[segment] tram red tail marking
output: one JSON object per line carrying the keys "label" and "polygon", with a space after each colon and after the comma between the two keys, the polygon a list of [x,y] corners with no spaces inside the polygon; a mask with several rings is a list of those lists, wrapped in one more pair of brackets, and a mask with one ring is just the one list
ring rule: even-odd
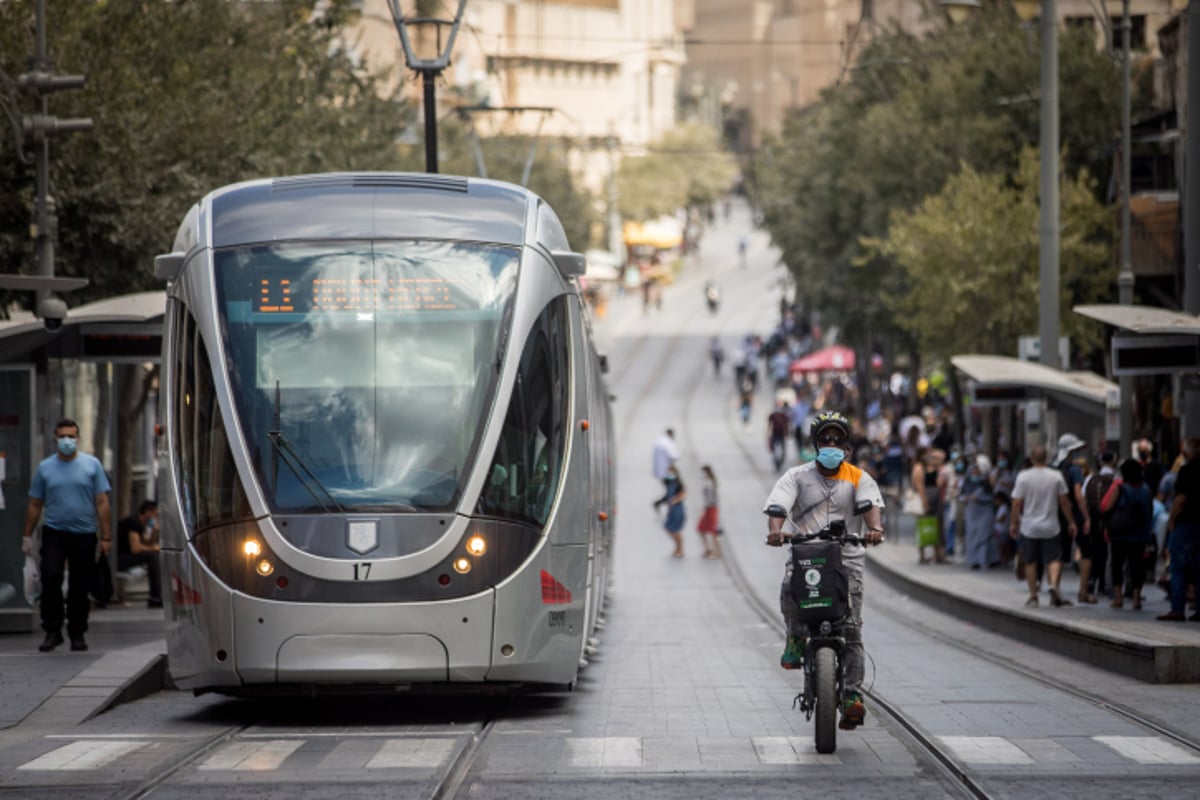
{"label": "tram red tail marking", "polygon": [[175,607],[183,606],[200,605],[202,601],[201,595],[194,589],[185,583],[176,573],[171,573],[171,582]]}
{"label": "tram red tail marking", "polygon": [[543,604],[568,604],[572,602],[572,594],[567,588],[546,571],[542,569],[541,574],[541,586],[542,600]]}

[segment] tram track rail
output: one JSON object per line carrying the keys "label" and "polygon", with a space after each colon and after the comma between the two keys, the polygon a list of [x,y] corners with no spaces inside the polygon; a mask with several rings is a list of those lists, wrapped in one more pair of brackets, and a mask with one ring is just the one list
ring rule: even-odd
{"label": "tram track rail", "polygon": [[[201,742],[162,765],[150,775],[141,780],[135,787],[112,795],[120,800],[145,800],[152,797],[156,791],[224,746],[238,741],[262,720],[253,719],[226,727],[203,738]],[[432,789],[426,796],[431,800],[452,800],[457,797],[462,786],[472,769],[497,721],[495,715],[478,722],[479,729],[463,736],[465,743],[459,751],[432,781]]]}
{"label": "tram track rail", "polygon": [[123,800],[142,800],[150,796],[158,788],[220,747],[234,740],[255,724],[258,720],[252,720],[229,726],[206,737],[195,747],[163,765],[129,791],[118,795]]}
{"label": "tram track rail", "polygon": [[430,800],[453,800],[470,772],[486,740],[493,729],[496,721],[495,717],[490,717],[482,723],[480,730],[472,734],[469,741],[452,762],[430,796]]}

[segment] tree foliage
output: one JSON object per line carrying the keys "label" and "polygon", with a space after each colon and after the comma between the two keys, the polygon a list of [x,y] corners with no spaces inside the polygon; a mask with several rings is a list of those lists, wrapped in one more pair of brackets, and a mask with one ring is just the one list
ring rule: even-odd
{"label": "tree foliage", "polygon": [[[886,299],[898,327],[914,339],[924,354],[944,360],[957,353],[1011,353],[1018,337],[1037,330],[1039,305],[1038,214],[1037,198],[1039,167],[1036,151],[1029,147],[1023,152],[1017,174],[1012,181],[1000,173],[983,174],[966,165],[914,211],[893,211],[887,239],[863,242],[869,253],[897,264],[910,290]],[[1066,221],[1060,235],[1060,274],[1063,287],[1059,311],[1063,331],[1079,348],[1097,347],[1102,339],[1099,325],[1070,312],[1067,302],[1097,301],[1115,281],[1116,270],[1111,260],[1112,218],[1095,197],[1095,183],[1085,171],[1077,177],[1065,179],[1060,195],[1061,217]]]}
{"label": "tree foliage", "polygon": [[[152,256],[169,249],[179,222],[189,206],[214,187],[245,179],[330,170],[403,168],[394,142],[411,114],[397,96],[382,95],[382,77],[355,63],[342,46],[341,31],[353,12],[350,0],[278,0],[268,3],[230,3],[223,0],[189,0],[185,2],[121,2],[47,3],[47,43],[57,72],[87,74],[87,88],[50,96],[51,113],[61,117],[93,117],[94,131],[53,140],[50,183],[59,211],[57,275],[89,277],[91,285],[69,296],[70,304],[158,286],[152,272]],[[16,148],[6,136],[0,154],[0,272],[36,272],[33,244],[27,235],[34,199],[34,166],[19,161]],[[24,71],[34,49],[34,0],[0,2],[0,69],[10,78]],[[20,112],[33,112],[33,100],[18,99]]]}
{"label": "tree foliage", "polygon": [[[962,28],[936,26],[920,37],[893,28],[869,44],[845,81],[827,91],[820,102],[789,119],[779,140],[766,143],[753,167],[752,184],[769,230],[797,284],[797,299],[843,329],[852,343],[863,345],[868,330],[902,348],[934,344],[901,315],[927,303],[926,317],[943,315],[948,326],[981,324],[959,315],[1004,314],[1003,302],[936,304],[920,281],[924,272],[904,269],[896,261],[903,246],[879,247],[896,221],[915,222],[904,216],[947,187],[942,203],[965,203],[959,196],[980,181],[994,182],[993,191],[1021,185],[1022,153],[1039,141],[1039,62],[1036,32],[1021,26],[1011,13],[993,7]],[[1060,127],[1064,156],[1061,169],[1069,185],[1096,186],[1084,173],[1107,177],[1118,115],[1119,65],[1086,33],[1068,28],[1060,33]],[[945,284],[974,281],[981,275],[967,253],[984,252],[991,243],[969,239],[985,235],[1013,243],[1036,239],[1036,215],[996,217],[989,224],[953,230],[955,259],[942,261],[940,279]],[[1096,207],[1064,202],[1060,213],[1064,228],[1100,235],[1090,216]],[[1014,353],[1016,322],[1002,321],[993,326],[995,337],[983,337],[991,352]],[[1065,307],[1083,299],[1081,284],[1063,281]],[[946,182],[969,169],[973,177],[951,189]],[[999,201],[979,189],[979,201]],[[1036,309],[1036,291],[1026,296]],[[954,344],[939,339],[937,348]]]}
{"label": "tree foliage", "polygon": [[[573,175],[569,164],[566,142],[550,139],[537,140],[527,135],[500,135],[483,138],[479,141],[479,151],[488,178],[519,184],[532,151],[533,158],[527,187],[545,200],[560,218],[572,247],[581,252],[595,243],[591,241],[593,229],[601,220],[596,198],[581,187],[581,183]],[[461,126],[447,125],[439,135],[442,156],[438,168],[447,173],[472,176],[479,174],[473,146]]]}
{"label": "tree foliage", "polygon": [[622,159],[617,176],[619,212],[623,218],[642,221],[673,213],[679,209],[704,207],[720,198],[730,187],[737,172],[737,164],[732,154],[723,149],[718,131],[703,126],[690,124],[677,127],[649,148],[649,152],[640,156],[626,156]]}

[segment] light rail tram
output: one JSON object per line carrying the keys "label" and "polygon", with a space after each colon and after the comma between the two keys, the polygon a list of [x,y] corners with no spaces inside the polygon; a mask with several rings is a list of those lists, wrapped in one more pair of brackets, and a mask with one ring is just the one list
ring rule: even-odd
{"label": "light rail tram", "polygon": [[503,182],[431,174],[337,173],[250,181],[215,190],[189,210],[169,254],[156,257],[156,273],[168,284],[160,398],[159,479],[169,675],[179,688],[235,694],[356,688],[573,686],[605,601],[615,516],[613,430],[608,391],[576,280],[585,269],[552,209],[536,194]]}

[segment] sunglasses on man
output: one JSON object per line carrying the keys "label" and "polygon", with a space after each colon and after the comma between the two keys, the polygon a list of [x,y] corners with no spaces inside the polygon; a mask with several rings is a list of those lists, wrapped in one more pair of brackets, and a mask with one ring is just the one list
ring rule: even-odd
{"label": "sunglasses on man", "polygon": [[847,437],[838,433],[820,433],[816,438],[816,442],[819,446],[844,447],[847,442]]}

